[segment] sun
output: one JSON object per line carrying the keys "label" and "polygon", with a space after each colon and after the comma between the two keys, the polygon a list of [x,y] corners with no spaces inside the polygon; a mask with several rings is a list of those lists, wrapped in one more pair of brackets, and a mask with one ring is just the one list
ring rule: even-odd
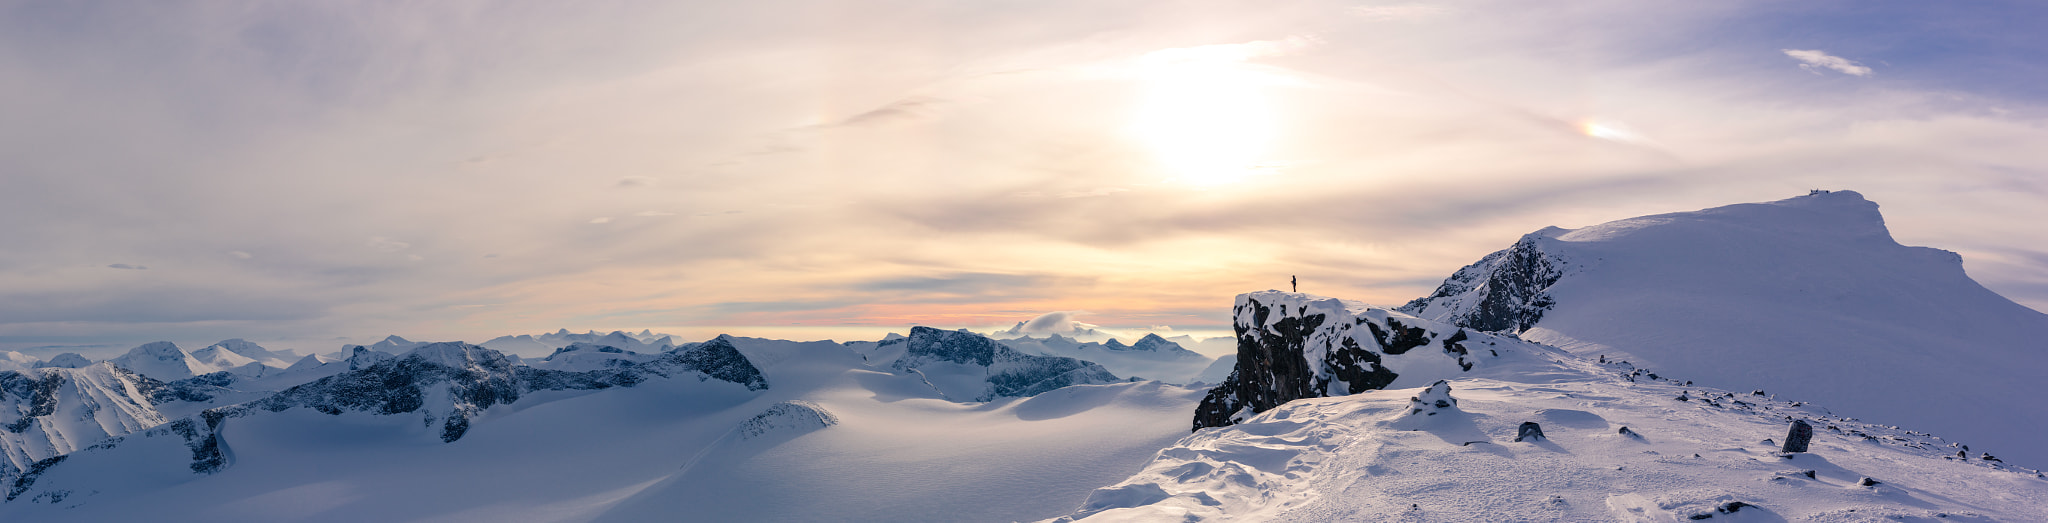
{"label": "sun", "polygon": [[1277,132],[1276,114],[1267,91],[1274,84],[1273,73],[1245,63],[1246,53],[1227,45],[1163,50],[1146,55],[1138,67],[1145,88],[1131,124],[1131,131],[1174,181],[1205,187],[1236,182],[1269,168],[1269,157]]}

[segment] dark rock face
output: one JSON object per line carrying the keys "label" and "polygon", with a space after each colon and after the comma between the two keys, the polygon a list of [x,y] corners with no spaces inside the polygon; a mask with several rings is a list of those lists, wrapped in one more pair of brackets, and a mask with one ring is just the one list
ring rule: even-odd
{"label": "dark rock face", "polygon": [[66,459],[69,455],[58,455],[35,462],[16,479],[14,483],[8,490],[5,501],[12,501],[30,488],[39,477],[51,467],[60,463]]}
{"label": "dark rock face", "polygon": [[1538,441],[1546,438],[1539,424],[1535,422],[1524,422],[1518,428],[1517,436],[1513,441],[1517,442],[1530,441]]}
{"label": "dark rock face", "polygon": [[1802,420],[1794,420],[1791,425],[1782,448],[1782,452],[1793,453],[1800,453],[1807,452],[1813,432],[1811,425]]}
{"label": "dark rock face", "polygon": [[12,398],[27,398],[27,408],[17,420],[4,426],[7,431],[19,434],[26,431],[34,422],[34,418],[54,414],[57,402],[57,392],[65,378],[62,373],[48,372],[32,377],[19,372],[9,371],[0,374],[0,401],[6,401]]}
{"label": "dark rock face", "polygon": [[162,405],[168,403],[181,401],[190,402],[204,402],[213,400],[216,395],[234,390],[229,387],[234,384],[238,377],[226,371],[221,371],[169,382],[161,382],[139,375],[134,375],[137,380],[138,389],[148,396],[153,405]]}
{"label": "dark rock face", "polygon": [[1429,296],[1417,299],[1395,310],[1486,332],[1521,332],[1530,329],[1554,303],[1546,291],[1564,275],[1567,264],[1544,251],[1541,244],[1549,238],[1538,233],[1525,236],[1510,248],[1492,253],[1456,272]]}
{"label": "dark rock face", "polygon": [[1100,365],[1078,359],[1063,357],[1029,355],[1005,348],[995,354],[996,365],[991,367],[989,396],[979,399],[985,401],[1000,397],[1026,397],[1073,385],[1116,382],[1118,378]]}
{"label": "dark rock face", "polygon": [[682,350],[666,352],[661,358],[644,366],[660,371],[668,369],[678,369],[700,372],[713,378],[744,385],[750,390],[763,390],[768,388],[768,384],[760,370],[732,345],[728,337],[722,335],[709,341]]}
{"label": "dark rock face", "polygon": [[1234,313],[1238,347],[1237,363],[1230,376],[1209,392],[1198,406],[1192,423],[1195,429],[1231,425],[1295,399],[1355,394],[1385,388],[1400,376],[1384,364],[1386,356],[1400,355],[1440,343],[1443,357],[1454,358],[1462,369],[1470,370],[1477,359],[1464,344],[1471,338],[1464,330],[1434,331],[1409,318],[1346,312],[1335,300],[1303,298],[1287,293],[1255,293],[1240,296]]}
{"label": "dark rock face", "polygon": [[451,400],[443,424],[443,442],[453,442],[466,432],[469,418],[494,405],[516,401],[522,391],[512,361],[497,351],[460,343],[438,343],[419,348],[403,357],[379,362],[365,368],[349,371],[288,389],[247,405],[273,412],[302,407],[336,415],[346,412],[366,412],[388,415],[415,412],[422,408],[430,386],[446,386]]}
{"label": "dark rock face", "polygon": [[995,354],[1002,347],[992,339],[968,332],[942,330],[918,325],[903,342],[907,344],[905,356],[894,363],[899,371],[923,363],[937,361],[976,365],[986,367],[994,362]]}
{"label": "dark rock face", "polygon": [[986,367],[990,389],[972,401],[989,401],[999,397],[1018,397],[1031,396],[1071,385],[1116,382],[1120,379],[1098,364],[1073,358],[1024,354],[982,335],[961,331],[949,331],[920,326],[913,327],[909,336],[900,340],[886,340],[881,344],[904,343],[906,348],[905,354],[890,364],[898,372],[908,372],[926,365],[945,363]]}

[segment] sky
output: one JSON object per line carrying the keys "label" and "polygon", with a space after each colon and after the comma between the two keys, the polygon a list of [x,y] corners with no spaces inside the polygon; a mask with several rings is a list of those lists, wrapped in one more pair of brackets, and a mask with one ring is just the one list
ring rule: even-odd
{"label": "sky", "polygon": [[700,339],[720,332],[792,339],[873,339],[912,324],[993,329],[1048,315],[1123,332],[1226,333],[1233,296],[1301,280],[1301,290],[1391,306],[1425,294],[1454,270],[1547,225],[1575,228],[1634,216],[1788,198],[1816,188],[1857,190],[1879,204],[1900,243],[1955,250],[1984,286],[2040,311],[2048,305],[2048,33],[2048,8],[2032,2],[1804,1],[1338,2],[1136,1],[592,2],[0,2],[0,347],[37,352],[116,350],[157,339],[204,343],[233,336],[324,351],[397,333],[413,339],[481,341],[501,334],[646,328]]}

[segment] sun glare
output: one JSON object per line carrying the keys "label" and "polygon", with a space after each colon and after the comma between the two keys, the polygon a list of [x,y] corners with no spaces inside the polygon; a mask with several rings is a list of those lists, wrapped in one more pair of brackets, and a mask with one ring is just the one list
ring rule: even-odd
{"label": "sun glare", "polygon": [[1132,133],[1147,146],[1174,181],[1201,186],[1213,186],[1237,181],[1268,168],[1270,151],[1276,135],[1276,117],[1266,91],[1275,81],[1274,74],[1244,63],[1246,59],[1272,52],[1251,43],[1162,50],[1147,55],[1139,62],[1146,91],[1132,123]]}

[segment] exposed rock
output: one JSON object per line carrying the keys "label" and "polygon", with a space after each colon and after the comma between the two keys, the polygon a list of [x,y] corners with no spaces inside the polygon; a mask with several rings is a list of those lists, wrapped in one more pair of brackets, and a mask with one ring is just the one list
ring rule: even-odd
{"label": "exposed rock", "polygon": [[1513,441],[1517,442],[1530,441],[1532,442],[1546,439],[1539,423],[1533,422],[1524,422],[1518,427],[1517,436]]}
{"label": "exposed rock", "polygon": [[[1412,397],[1407,414],[1412,416],[1417,415],[1433,416],[1446,412],[1452,412],[1456,411],[1457,400],[1450,395],[1451,388],[1446,380],[1438,380],[1424,390],[1416,396]],[[1536,424],[1532,423],[1526,423],[1522,426],[1524,430]]]}
{"label": "exposed rock", "polygon": [[1794,420],[1791,425],[1782,448],[1783,453],[1800,453],[1807,452],[1813,431],[1811,426],[1803,420]]}
{"label": "exposed rock", "polygon": [[[1497,352],[1473,353],[1466,345],[1475,341],[1472,333],[1461,329],[1340,300],[1275,291],[1238,295],[1233,324],[1238,346],[1234,369],[1222,383],[1210,390],[1198,407],[1192,424],[1195,429],[1231,425],[1295,399],[1349,395],[1387,388],[1401,375],[1387,365],[1391,358],[1448,358],[1464,371],[1470,371],[1483,358],[1497,356]],[[1442,350],[1413,351],[1434,345]]]}
{"label": "exposed rock", "polygon": [[1421,317],[1489,332],[1521,332],[1530,329],[1554,303],[1546,291],[1564,275],[1572,264],[1546,251],[1545,244],[1556,241],[1550,236],[1564,231],[1560,229],[1548,228],[1524,236],[1509,248],[1489,254],[1474,264],[1462,268],[1444,281],[1431,295],[1412,301],[1394,310]]}
{"label": "exposed rock", "polygon": [[799,432],[820,429],[838,424],[840,419],[816,403],[800,400],[790,400],[777,403],[755,416],[740,424],[736,431],[741,439],[752,439],[774,432]]}

